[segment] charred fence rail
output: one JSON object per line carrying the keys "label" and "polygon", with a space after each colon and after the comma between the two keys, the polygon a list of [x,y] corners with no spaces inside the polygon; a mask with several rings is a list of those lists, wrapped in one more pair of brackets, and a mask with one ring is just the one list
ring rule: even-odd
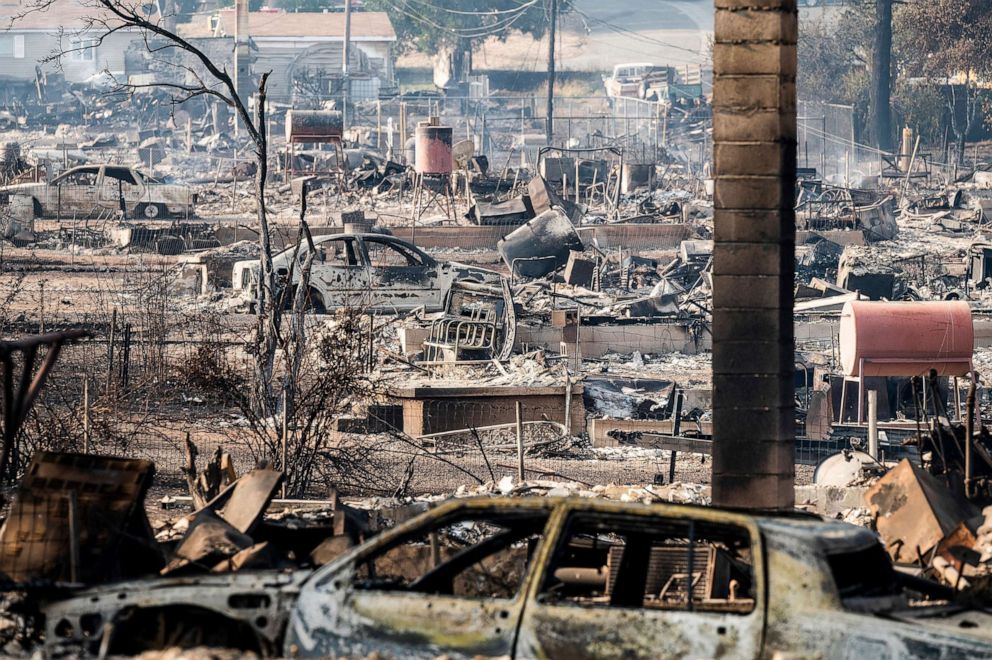
{"label": "charred fence rail", "polygon": [[[350,123],[352,129],[366,132],[361,141],[374,145],[384,152],[391,146],[396,161],[404,157],[405,143],[413,134],[418,122],[433,116],[442,116],[445,124],[453,127],[455,140],[470,139],[476,142],[477,152],[489,155],[494,167],[515,156],[534,164],[539,146],[545,145],[546,98],[542,96],[509,96],[487,95],[480,97],[446,97],[396,98],[358,104]],[[674,136],[687,133],[691,125],[709,120],[705,108],[670,110],[666,114],[664,105],[636,98],[608,98],[604,95],[592,96],[560,96],[555,100],[555,144],[581,142],[583,146],[625,146],[636,151],[644,160],[657,160]],[[333,98],[315,97],[308,99],[285,100],[295,107],[321,107],[322,102]],[[699,153],[694,152],[684,157],[694,160],[700,169],[704,160]],[[693,136],[692,140],[701,146],[706,140],[701,136]]]}
{"label": "charred fence rail", "polygon": [[[381,470],[392,475],[405,494],[448,494],[462,487],[488,489],[493,482],[507,488],[522,481],[573,482],[583,489],[599,484],[668,483],[670,452],[646,449],[594,448],[584,436],[585,414],[580,401],[574,401],[572,409],[561,395],[556,403],[527,401],[525,397],[508,396],[495,401],[447,400],[403,401],[395,400],[369,408],[364,415],[341,421],[338,428],[342,443],[349,437],[380,437]],[[707,481],[708,467],[704,456],[684,453],[678,462],[675,481]]]}

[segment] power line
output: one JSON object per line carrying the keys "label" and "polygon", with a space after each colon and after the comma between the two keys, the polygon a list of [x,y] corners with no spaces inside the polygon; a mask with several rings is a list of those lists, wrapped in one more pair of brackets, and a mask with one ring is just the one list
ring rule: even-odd
{"label": "power line", "polygon": [[640,40],[646,43],[650,43],[687,52],[697,56],[701,54],[699,51],[687,48],[650,37],[637,32],[592,16],[575,8],[574,10],[585,19],[601,25],[619,34]]}
{"label": "power line", "polygon": [[457,15],[486,17],[490,16],[515,13],[521,11],[525,11],[529,8],[536,5],[541,0],[531,0],[512,9],[502,10],[495,9],[487,11],[461,11],[439,6],[433,3],[422,0],[407,0],[439,11]]}
{"label": "power line", "polygon": [[524,7],[514,15],[495,24],[488,26],[481,26],[469,28],[455,28],[438,23],[430,18],[421,14],[406,6],[406,0],[399,0],[404,4],[400,5],[390,0],[383,0],[395,10],[424,25],[449,33],[460,38],[476,38],[496,35],[507,30],[526,13],[528,7]]}

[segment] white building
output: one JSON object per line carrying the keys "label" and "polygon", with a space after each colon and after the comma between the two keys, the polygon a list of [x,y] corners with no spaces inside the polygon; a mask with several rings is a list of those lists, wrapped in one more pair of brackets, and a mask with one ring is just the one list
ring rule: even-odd
{"label": "white building", "polygon": [[[325,88],[315,92],[332,94],[341,79],[344,32],[344,14],[340,12],[306,12],[292,13],[275,10],[263,10],[249,13],[249,35],[252,46],[252,70],[256,73],[270,71],[268,94],[272,100],[288,99],[292,94],[294,82]],[[396,35],[388,15],[380,12],[354,12],[351,16],[351,97],[356,100],[377,98],[381,87],[394,86],[394,47]],[[232,7],[179,26],[180,36],[197,40],[215,38],[233,40],[235,28],[235,14]]]}

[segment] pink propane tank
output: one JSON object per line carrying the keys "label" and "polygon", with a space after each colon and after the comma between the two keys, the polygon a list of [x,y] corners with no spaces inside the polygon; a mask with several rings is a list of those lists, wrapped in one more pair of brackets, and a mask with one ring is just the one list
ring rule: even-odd
{"label": "pink propane tank", "polygon": [[[964,376],[970,371],[974,344],[974,332],[970,307],[966,302],[957,301],[937,302],[889,302],[854,301],[844,304],[839,333],[841,364],[845,375],[850,377],[897,376],[922,376],[934,368],[940,376]],[[865,373],[860,373],[863,359]]]}
{"label": "pink propane tank", "polygon": [[451,174],[453,167],[452,149],[453,145],[453,128],[437,125],[438,119],[433,117],[430,121],[419,124],[416,129],[415,166],[415,171],[420,174],[433,175],[442,175]]}

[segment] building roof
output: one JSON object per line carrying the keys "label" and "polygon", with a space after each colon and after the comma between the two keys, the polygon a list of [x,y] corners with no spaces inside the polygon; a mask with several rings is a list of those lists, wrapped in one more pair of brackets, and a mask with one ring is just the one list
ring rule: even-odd
{"label": "building roof", "polygon": [[[0,32],[39,31],[55,33],[62,29],[68,33],[83,30],[93,25],[93,17],[101,15],[99,11],[92,6],[88,6],[79,0],[19,0],[0,0]],[[94,32],[100,26],[94,26]]]}
{"label": "building roof", "polygon": [[[263,39],[299,37],[311,40],[342,40],[344,35],[344,14],[340,12],[300,12],[262,11],[249,13],[249,33],[252,39]],[[388,15],[382,12],[354,12],[351,16],[351,39],[358,41],[396,41],[396,34]],[[188,38],[219,36],[233,36],[235,29],[235,15],[233,9],[225,9],[216,13],[220,20],[216,33],[210,29],[210,20],[204,16],[197,16],[193,22],[179,25],[180,36]]]}

